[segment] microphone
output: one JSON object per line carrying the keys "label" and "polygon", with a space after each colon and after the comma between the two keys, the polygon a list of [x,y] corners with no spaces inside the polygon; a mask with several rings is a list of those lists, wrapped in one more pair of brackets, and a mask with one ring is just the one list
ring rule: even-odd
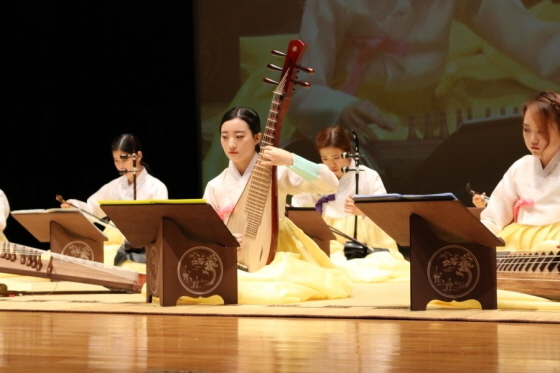
{"label": "microphone", "polygon": [[343,152],[341,155],[342,158],[345,159],[352,158],[356,160],[357,159],[362,156],[358,153],[353,153]]}
{"label": "microphone", "polygon": [[349,168],[349,167],[344,166],[342,167],[341,168],[341,172],[346,173],[350,172],[359,171],[359,170],[353,168]]}
{"label": "microphone", "polygon": [[138,171],[138,169],[134,168],[130,170],[128,169],[119,169],[118,171],[121,176],[126,174],[127,173],[132,172],[136,174]]}

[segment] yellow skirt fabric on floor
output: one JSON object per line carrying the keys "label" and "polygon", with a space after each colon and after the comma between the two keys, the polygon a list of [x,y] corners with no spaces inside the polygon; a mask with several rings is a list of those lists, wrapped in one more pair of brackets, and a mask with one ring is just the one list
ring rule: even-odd
{"label": "yellow skirt fabric on floor", "polygon": [[506,244],[502,247],[497,247],[497,251],[526,251],[541,252],[558,250],[557,246],[560,245],[560,222],[543,226],[534,226],[522,225],[517,223],[513,223],[505,227],[503,231],[498,236],[502,238]]}
{"label": "yellow skirt fabric on floor", "polygon": [[[497,289],[497,309],[503,310],[507,309],[514,310],[529,310],[552,311],[560,311],[560,302],[527,294]],[[482,308],[479,302],[475,300],[468,300],[461,302],[446,302],[438,300],[434,300],[429,303],[427,309],[438,308],[472,309],[480,309]]]}
{"label": "yellow skirt fabric on floor", "polygon": [[278,249],[272,262],[257,271],[249,273],[238,270],[238,291],[240,304],[287,303],[315,300],[347,298],[352,290],[351,282],[343,270],[339,269],[318,245],[288,218],[280,218],[279,223]]}
{"label": "yellow skirt fabric on floor", "polygon": [[[277,252],[271,263],[254,272],[247,272],[238,270],[238,304],[279,304],[300,302],[312,300],[341,299],[350,296],[352,289],[352,284],[342,270],[335,268],[324,268],[301,259],[298,254],[283,252]],[[192,304],[196,303],[207,304],[219,304],[223,303],[220,297],[200,298],[193,298],[184,296],[178,300],[178,304]]]}
{"label": "yellow skirt fabric on floor", "polygon": [[[349,297],[352,290],[352,283],[343,270],[337,267],[333,262],[318,245],[288,218],[281,218],[279,222],[278,249],[272,262],[255,272],[246,272],[238,270],[238,304],[275,304],[290,303],[314,300],[339,299]],[[206,303],[221,303],[221,300],[214,297],[206,299],[200,298],[181,297],[177,304]]]}
{"label": "yellow skirt fabric on floor", "polygon": [[289,219],[284,217],[279,220],[278,243],[277,252],[286,252],[296,254],[298,255],[300,259],[324,268],[335,268],[334,264],[327,254],[307,235],[296,225]]}
{"label": "yellow skirt fabric on floor", "polygon": [[324,268],[300,259],[297,254],[282,252],[277,252],[273,261],[268,265],[255,272],[249,273],[238,270],[238,291],[240,304],[259,304],[290,303],[311,300],[336,299],[349,297],[352,289],[350,281],[342,271],[336,268]]}

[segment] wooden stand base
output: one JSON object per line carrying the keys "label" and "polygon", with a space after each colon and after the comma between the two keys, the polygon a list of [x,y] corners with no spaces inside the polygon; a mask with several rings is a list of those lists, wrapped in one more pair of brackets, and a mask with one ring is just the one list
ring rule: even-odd
{"label": "wooden stand base", "polygon": [[426,220],[417,215],[410,215],[411,270],[411,311],[426,310],[427,304],[434,299],[449,302],[454,301],[477,300],[481,305],[483,309],[497,309],[496,248],[482,246],[473,242],[451,242],[443,240],[436,235]]}
{"label": "wooden stand base", "polygon": [[181,296],[196,298],[218,295],[222,298],[225,304],[236,304],[238,300],[237,271],[237,247],[223,247],[184,233],[175,222],[163,217],[155,244],[147,246],[147,302],[151,303],[153,295],[159,297],[161,306],[175,306]]}
{"label": "wooden stand base", "polygon": [[67,230],[61,225],[51,220],[50,227],[50,232],[51,236],[50,241],[50,250],[54,253],[60,254],[100,263],[104,263],[104,255],[103,242],[99,240],[93,239],[79,235]]}

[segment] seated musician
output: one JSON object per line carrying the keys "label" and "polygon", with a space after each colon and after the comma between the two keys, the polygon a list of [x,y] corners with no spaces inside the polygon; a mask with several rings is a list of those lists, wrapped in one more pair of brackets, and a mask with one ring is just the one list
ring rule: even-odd
{"label": "seated musician", "polygon": [[[143,155],[141,142],[136,135],[126,133],[114,138],[111,148],[115,166],[121,176],[109,182],[88,198],[86,202],[70,199],[61,203],[61,208],[77,208],[87,213],[86,217],[95,216],[103,222],[106,218],[106,214],[100,207],[98,201],[105,200],[134,200],[168,199],[168,191],[164,183],[150,174],[149,167],[145,161]],[[104,232],[110,240],[104,243],[107,252],[109,246],[117,245],[118,249],[115,254],[109,255],[114,265],[121,265],[127,261],[139,263],[146,263],[145,248],[132,248],[124,238],[117,228],[109,224]]]}
{"label": "seated musician", "polygon": [[[354,237],[358,242],[367,244],[367,260],[354,262],[361,257],[353,255],[355,245],[341,234],[337,235],[337,240],[332,240],[330,247],[331,259],[338,265],[346,269],[349,276],[356,282],[382,281],[388,278],[409,276],[409,264],[404,258],[395,241],[369,218],[354,205],[353,196],[357,194],[369,195],[376,194],[387,194],[386,189],[378,172],[363,165],[359,165],[359,171],[356,175],[356,162],[353,156],[343,157],[343,153],[352,154],[352,146],[347,132],[340,125],[322,129],[315,138],[315,147],[319,153],[322,161],[339,180],[338,190],[334,194],[304,193],[292,197],[292,205],[296,207],[315,207],[321,214],[327,225],[342,233],[347,237]],[[388,251],[374,251],[370,249],[388,249]],[[359,185],[358,190],[355,183]]]}
{"label": "seated musician", "polygon": [[7,241],[7,239],[5,235],[4,236],[4,231],[6,227],[7,218],[9,217],[10,211],[10,206],[7,198],[5,194],[1,189],[0,192],[0,241]]}
{"label": "seated musician", "polygon": [[[335,192],[339,182],[325,165],[313,163],[287,151],[269,145],[260,150],[261,132],[259,115],[253,109],[246,107],[234,107],[224,114],[220,123],[221,143],[224,152],[229,159],[229,166],[219,175],[207,183],[203,197],[217,212],[226,224],[246,185],[260,155],[262,166],[277,166],[278,217],[279,215],[278,243],[274,260],[269,264],[253,272],[239,271],[240,289],[240,302],[246,301],[249,295],[254,302],[265,302],[284,293],[293,299],[305,300],[310,298],[344,298],[350,294],[351,286],[349,280],[333,263],[314,241],[285,216],[285,207],[287,195],[294,195],[304,192],[310,192],[326,194]],[[243,292],[243,281],[251,282],[250,295]],[[241,244],[244,240],[239,232],[232,232]],[[255,280],[261,281],[263,287],[256,286]]]}
{"label": "seated musician", "polygon": [[505,246],[497,249],[505,251],[541,251],[556,248],[560,243],[560,93],[545,91],[539,93],[524,104],[523,111],[523,135],[526,146],[531,154],[518,159],[507,171],[492,193],[488,204],[481,214],[482,223],[505,241]]}

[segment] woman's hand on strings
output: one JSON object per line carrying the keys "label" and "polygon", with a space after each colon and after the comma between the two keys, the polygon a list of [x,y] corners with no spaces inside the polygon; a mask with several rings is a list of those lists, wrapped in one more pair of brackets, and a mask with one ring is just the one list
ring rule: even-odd
{"label": "woman's hand on strings", "polygon": [[262,148],[260,164],[264,166],[279,166],[283,165],[285,166],[289,166],[293,165],[294,159],[294,155],[290,152],[273,146],[267,145]]}
{"label": "woman's hand on strings", "polygon": [[360,209],[356,207],[354,201],[354,195],[350,195],[346,197],[344,207],[344,211],[351,214],[360,216],[365,214],[360,210]]}

